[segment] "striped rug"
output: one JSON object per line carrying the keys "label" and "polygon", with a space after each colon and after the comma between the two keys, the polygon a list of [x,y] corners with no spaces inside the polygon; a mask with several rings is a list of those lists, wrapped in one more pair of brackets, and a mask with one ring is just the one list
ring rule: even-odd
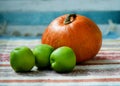
{"label": "striped rug", "polygon": [[51,70],[38,70],[36,69],[38,68],[34,67],[31,72],[25,73],[18,73],[14,72],[12,68],[10,67],[9,58],[9,54],[11,50],[18,46],[27,46],[31,48],[31,49],[35,46],[40,43],[40,40],[36,39],[27,40],[21,39],[12,40],[12,39],[9,40],[5,39],[1,39],[0,42],[0,86],[40,86],[80,86],[120,86],[120,40],[113,40],[111,39],[103,40],[103,44],[101,49],[98,54],[94,58],[79,65],[77,65],[71,73],[63,74],[56,73],[55,71]]}

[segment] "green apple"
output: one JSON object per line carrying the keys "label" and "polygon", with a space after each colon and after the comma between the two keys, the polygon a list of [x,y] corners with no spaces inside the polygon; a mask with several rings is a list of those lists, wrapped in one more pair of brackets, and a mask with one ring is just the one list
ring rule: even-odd
{"label": "green apple", "polygon": [[31,70],[35,64],[35,57],[32,52],[28,47],[24,46],[19,46],[21,47],[18,47],[14,49],[10,52],[10,64],[13,69],[17,72],[26,72],[31,71]]}
{"label": "green apple", "polygon": [[66,46],[62,46],[64,47],[59,47],[59,48],[53,51],[50,57],[50,59],[51,67],[57,72],[62,73],[67,72],[65,73],[70,72],[74,69],[74,68],[76,64],[76,57],[72,49]]}
{"label": "green apple", "polygon": [[35,63],[39,70],[40,69],[44,69],[48,67],[50,67],[50,55],[53,51],[55,49],[51,46],[46,44],[41,44],[37,45],[33,50],[33,53],[35,57]]}

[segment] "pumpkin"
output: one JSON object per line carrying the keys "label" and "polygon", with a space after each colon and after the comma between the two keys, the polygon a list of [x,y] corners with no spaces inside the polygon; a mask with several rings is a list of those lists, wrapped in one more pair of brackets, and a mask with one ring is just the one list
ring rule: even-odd
{"label": "pumpkin", "polygon": [[72,48],[76,55],[76,62],[78,63],[83,62],[92,58],[97,54],[101,47],[102,43],[102,34],[100,30],[96,24],[90,19],[84,16],[76,14],[66,14],[64,15],[59,17],[52,21],[48,26],[42,36],[42,38],[41,42],[44,44],[48,44],[55,48],[55,49],[62,46],[67,46]]}

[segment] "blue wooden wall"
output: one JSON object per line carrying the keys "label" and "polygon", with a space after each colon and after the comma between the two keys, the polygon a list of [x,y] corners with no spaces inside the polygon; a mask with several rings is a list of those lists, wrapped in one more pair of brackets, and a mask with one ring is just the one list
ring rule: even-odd
{"label": "blue wooden wall", "polygon": [[[93,20],[99,26],[103,33],[104,35],[105,33],[103,32],[108,31],[105,29],[109,28],[109,20],[110,20],[118,26],[117,30],[120,26],[119,27],[120,21],[120,5],[119,7],[120,0],[0,0],[0,30],[2,30],[2,28],[6,29],[6,30],[2,32],[4,33],[0,32],[0,35],[4,35],[2,34],[9,35],[13,35],[12,33],[15,31],[17,31],[21,33],[22,35],[26,33],[30,33],[32,35],[38,34],[42,34],[49,23],[57,17],[62,15],[70,13],[74,13],[78,14],[83,15]],[[23,29],[25,29],[24,31],[23,33]],[[40,31],[39,32],[39,33],[36,32]],[[113,31],[115,30],[110,30]],[[36,31],[37,30],[39,31]]]}

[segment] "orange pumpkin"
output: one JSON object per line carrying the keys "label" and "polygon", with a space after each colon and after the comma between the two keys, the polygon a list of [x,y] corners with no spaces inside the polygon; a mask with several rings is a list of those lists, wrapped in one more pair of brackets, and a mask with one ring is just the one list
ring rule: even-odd
{"label": "orange pumpkin", "polygon": [[55,48],[61,47],[62,46],[66,46],[71,47],[74,51],[76,55],[76,59],[77,63],[82,62],[88,60],[92,58],[97,54],[101,47],[102,43],[102,34],[99,28],[98,27],[93,21],[86,17],[81,15],[71,14],[68,14],[61,16],[52,21],[48,27],[46,29],[42,36],[42,43],[44,44],[48,44],[54,47]]}

